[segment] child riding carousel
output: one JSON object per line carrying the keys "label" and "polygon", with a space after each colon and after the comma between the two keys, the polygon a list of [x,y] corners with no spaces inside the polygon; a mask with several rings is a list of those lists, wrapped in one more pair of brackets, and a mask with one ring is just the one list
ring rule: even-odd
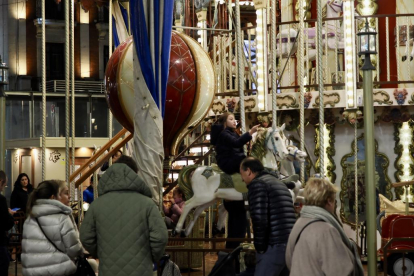
{"label": "child riding carousel", "polygon": [[239,172],[239,169],[241,162],[246,156],[242,147],[252,139],[252,136],[257,130],[260,125],[257,125],[253,127],[247,132],[241,135],[236,133],[237,123],[234,114],[230,113],[223,113],[219,118],[217,124],[212,125],[211,136],[211,144],[215,146],[217,164],[220,169],[224,172],[231,175]]}

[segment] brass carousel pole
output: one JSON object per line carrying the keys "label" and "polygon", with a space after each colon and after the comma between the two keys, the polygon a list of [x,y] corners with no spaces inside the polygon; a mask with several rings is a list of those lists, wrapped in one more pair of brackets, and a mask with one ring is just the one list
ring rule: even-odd
{"label": "brass carousel pole", "polygon": [[361,69],[363,72],[364,116],[365,164],[365,184],[367,218],[367,244],[368,266],[368,275],[373,276],[377,275],[377,271],[376,220],[376,202],[375,179],[375,151],[374,128],[373,88],[373,76],[372,71],[376,68],[372,65],[370,55],[372,54],[376,54],[376,32],[370,31],[369,25],[367,19],[364,30],[357,34],[360,41],[359,45],[360,49],[359,55],[364,55],[365,58],[363,67]]}

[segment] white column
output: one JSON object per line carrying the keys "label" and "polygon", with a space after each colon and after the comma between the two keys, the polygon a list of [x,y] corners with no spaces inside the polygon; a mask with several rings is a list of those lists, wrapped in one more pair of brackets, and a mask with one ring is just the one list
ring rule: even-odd
{"label": "white column", "polygon": [[[1,44],[0,42],[0,55],[2,56],[3,62],[9,63],[8,51],[9,51],[8,43],[9,39],[8,40],[9,32],[9,22],[8,24],[9,18],[9,10],[6,8],[2,8],[0,14],[0,24],[1,22],[0,31],[0,38],[2,42]],[[0,0],[0,4],[4,7],[8,5],[8,0]]]}
{"label": "white column", "polygon": [[15,86],[16,76],[21,75],[27,75],[26,56],[26,1],[18,2],[12,0],[8,0],[8,30],[10,30],[8,33],[8,45],[9,47],[8,52],[9,58],[8,62],[9,66],[10,83],[10,87],[14,88]]}
{"label": "white column", "polygon": [[89,38],[89,12],[87,12],[82,9],[80,9],[80,56],[81,74],[81,78],[89,78],[90,76],[90,59]]}

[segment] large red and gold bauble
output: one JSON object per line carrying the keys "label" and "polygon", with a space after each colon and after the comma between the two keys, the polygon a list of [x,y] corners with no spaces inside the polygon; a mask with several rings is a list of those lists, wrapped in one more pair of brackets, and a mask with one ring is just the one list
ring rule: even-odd
{"label": "large red and gold bauble", "polygon": [[[165,156],[176,155],[181,141],[190,130],[190,128],[200,123],[210,109],[215,94],[215,76],[212,62],[208,55],[198,43],[190,37],[182,33],[174,32],[172,34],[169,70],[163,127],[163,139]],[[134,96],[133,53],[133,40],[130,38],[117,47],[108,62],[105,76],[107,101],[114,116],[125,128],[132,132],[134,127],[133,121],[135,104]]]}

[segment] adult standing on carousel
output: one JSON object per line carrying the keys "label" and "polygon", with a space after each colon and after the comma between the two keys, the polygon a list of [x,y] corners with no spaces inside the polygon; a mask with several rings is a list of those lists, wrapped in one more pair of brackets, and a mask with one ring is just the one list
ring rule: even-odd
{"label": "adult standing on carousel", "polygon": [[337,188],[326,179],[310,178],[306,185],[304,190],[305,204],[301,211],[301,216],[293,228],[288,243],[286,251],[286,263],[290,270],[292,276],[307,275],[311,276],[322,275],[329,275],[346,276],[351,275],[360,276],[364,275],[364,273],[357,248],[355,244],[351,243],[344,231],[341,223],[334,214]]}
{"label": "adult standing on carousel", "polygon": [[20,208],[19,212],[20,211],[26,213],[26,209],[29,195],[33,191],[33,187],[27,174],[25,173],[20,173],[14,185],[14,189],[11,195],[10,204],[11,209],[18,208]]}
{"label": "adult standing on carousel", "polygon": [[289,275],[285,260],[285,252],[290,233],[296,220],[292,197],[286,185],[277,178],[277,175],[272,172],[265,170],[262,163],[257,158],[249,157],[243,160],[240,166],[240,171],[243,181],[247,184],[249,207],[253,226],[254,238],[254,245],[257,252],[255,275],[267,275],[272,276],[285,275]]}

